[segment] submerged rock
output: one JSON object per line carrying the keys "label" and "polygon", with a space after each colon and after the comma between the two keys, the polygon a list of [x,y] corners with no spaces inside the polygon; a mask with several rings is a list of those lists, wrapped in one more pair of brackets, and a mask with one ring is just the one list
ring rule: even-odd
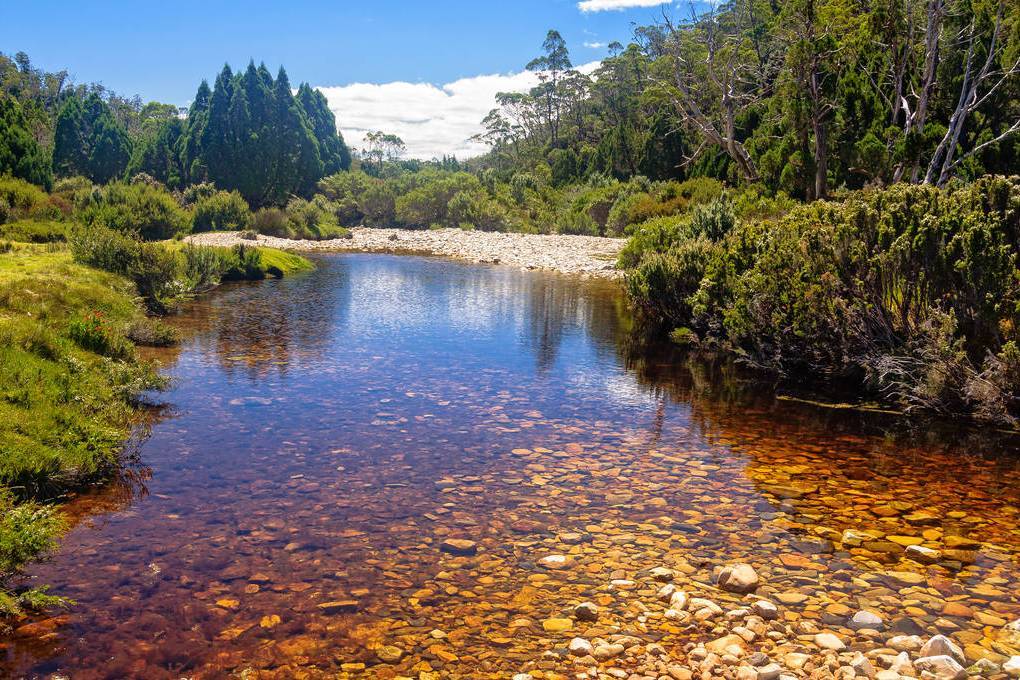
{"label": "submerged rock", "polygon": [[743,563],[728,565],[717,569],[715,576],[715,583],[723,590],[736,593],[750,593],[757,589],[759,582],[758,574],[749,564]]}

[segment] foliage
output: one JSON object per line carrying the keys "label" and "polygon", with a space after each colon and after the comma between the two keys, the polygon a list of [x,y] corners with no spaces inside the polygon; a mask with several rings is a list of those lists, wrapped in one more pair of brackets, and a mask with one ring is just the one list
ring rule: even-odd
{"label": "foliage", "polygon": [[195,205],[192,220],[192,231],[196,232],[213,231],[239,231],[247,228],[251,222],[251,212],[247,204],[237,191],[229,192],[220,191],[198,199]]}
{"label": "foliage", "polygon": [[45,153],[31,133],[20,104],[15,99],[0,97],[0,176],[9,175],[49,189],[52,184],[52,174],[49,160]]}
{"label": "foliage", "polygon": [[53,166],[55,173],[61,176],[83,175],[95,182],[104,183],[123,176],[127,168],[131,152],[131,141],[124,127],[115,119],[109,105],[94,92],[83,100],[73,96],[63,105],[55,122],[53,158]]}
{"label": "foliage", "polygon": [[336,171],[350,166],[349,151],[336,131],[335,120],[322,95],[303,84],[295,98],[285,71],[281,67],[275,81],[264,65],[256,67],[252,61],[244,72],[235,74],[226,65],[217,78],[212,90],[203,82],[189,112],[181,142],[183,167],[189,182],[213,181],[221,189],[238,191],[251,206],[259,207],[284,204],[290,195],[309,195],[316,182],[328,171]]}
{"label": "foliage", "polygon": [[278,208],[272,207],[258,210],[253,216],[253,220],[251,226],[253,230],[261,234],[285,238],[290,238],[292,234],[288,217],[285,211]]}
{"label": "foliage", "polygon": [[47,195],[45,191],[25,180],[8,176],[0,176],[0,224],[23,219],[57,219],[61,217],[60,207]]}
{"label": "foliage", "polygon": [[1016,350],[1020,288],[1016,274],[1020,245],[1020,178],[987,177],[971,185],[947,189],[901,185],[882,191],[872,190],[848,194],[842,203],[818,202],[770,222],[732,219],[719,201],[685,223],[653,223],[638,231],[620,258],[629,267],[628,292],[650,320],[712,337],[754,364],[785,373],[798,372],[853,378],[902,406],[1008,421],[1016,416],[1020,386]]}
{"label": "foliage", "polygon": [[34,243],[46,243],[66,241],[69,233],[69,223],[50,220],[21,220],[16,222],[5,224],[0,223],[0,240]]}
{"label": "foliage", "polygon": [[102,225],[123,233],[138,234],[143,240],[164,240],[184,233],[190,225],[189,215],[165,189],[144,183],[127,184],[122,182],[114,182],[93,193],[78,215],[85,225]]}

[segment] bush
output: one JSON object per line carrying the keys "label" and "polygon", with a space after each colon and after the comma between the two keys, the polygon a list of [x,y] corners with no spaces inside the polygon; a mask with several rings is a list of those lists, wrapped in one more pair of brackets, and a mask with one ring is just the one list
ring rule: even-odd
{"label": "bush", "polygon": [[572,211],[565,214],[557,225],[557,231],[562,234],[599,236],[599,227],[587,212],[574,212]]}
{"label": "bush", "polygon": [[181,249],[182,261],[182,274],[190,290],[201,290],[218,284],[221,280],[223,272],[229,267],[224,256],[225,249],[191,244],[187,244]]}
{"label": "bush", "polygon": [[317,195],[311,200],[292,198],[288,203],[286,211],[290,226],[291,238],[314,240],[321,240],[348,236],[348,232],[339,225],[335,210],[335,206],[322,195]]}
{"label": "bush", "polygon": [[70,225],[63,222],[49,221],[22,220],[6,224],[0,224],[0,239],[5,239],[11,241],[33,243],[50,243],[66,241],[70,230]]}
{"label": "bush", "polygon": [[243,244],[237,244],[231,249],[229,257],[225,259],[226,268],[223,274],[223,280],[259,280],[265,278],[265,270],[262,265],[262,258],[261,253],[257,248]]}
{"label": "bush", "polygon": [[271,207],[269,208],[262,208],[255,213],[252,220],[251,227],[254,231],[264,235],[285,238],[293,238],[294,234],[287,215],[284,211],[278,208]]}
{"label": "bush", "polygon": [[0,176],[0,224],[23,219],[33,219],[52,220],[59,219],[62,215],[60,209],[52,202],[46,192],[37,186],[26,181],[8,176]]}
{"label": "bush", "polygon": [[674,185],[676,195],[686,198],[691,205],[698,205],[712,202],[722,195],[725,187],[719,180],[708,177],[694,177]]}
{"label": "bush", "polygon": [[908,185],[849,193],[843,203],[821,202],[801,207],[771,222],[735,220],[725,198],[696,211],[686,228],[663,225],[639,229],[620,257],[621,264],[631,267],[627,288],[635,303],[654,320],[685,327],[730,347],[750,362],[782,373],[805,372],[820,376],[855,379],[902,407],[1012,422],[1020,402],[1020,352],[1020,281],[1016,275],[1020,252],[1020,178],[987,177],[969,186],[944,189]]}
{"label": "bush", "polygon": [[164,312],[172,300],[187,290],[184,284],[178,281],[180,268],[177,253],[163,245],[154,243],[140,243],[135,258],[128,269],[128,275],[136,285],[139,293],[150,310],[156,312]]}
{"label": "bush", "polygon": [[628,273],[626,280],[627,290],[632,299],[639,301],[647,317],[673,326],[680,326],[694,319],[692,299],[699,289],[711,259],[718,256],[720,247],[701,236],[679,242],[664,253],[654,252],[643,257],[639,265]]}
{"label": "bush", "polygon": [[238,192],[234,191],[230,192],[220,191],[209,196],[202,198],[195,204],[192,222],[192,232],[219,231],[238,231],[246,229],[251,221],[251,212],[247,204]]}
{"label": "bush", "polygon": [[143,183],[133,184],[117,182],[96,191],[78,215],[85,225],[102,225],[126,234],[135,234],[147,241],[170,239],[187,231],[190,221],[188,213],[180,207],[171,194],[162,188]]}
{"label": "bush", "polygon": [[696,235],[700,235],[713,241],[717,241],[725,237],[733,228],[736,222],[732,201],[724,194],[710,203],[696,206],[692,213],[689,225],[692,233]]}
{"label": "bush", "polygon": [[618,256],[618,267],[622,269],[629,269],[637,266],[645,254],[651,252],[665,252],[681,241],[690,238],[692,234],[689,219],[674,217],[652,219],[633,229],[633,234]]}
{"label": "bush", "polygon": [[202,200],[213,196],[218,193],[216,188],[212,183],[206,182],[187,186],[181,195],[181,202],[183,206],[188,207],[193,206]]}
{"label": "bush", "polygon": [[102,355],[117,359],[125,359],[132,356],[132,348],[123,336],[113,331],[108,326],[104,316],[100,311],[92,310],[72,319],[69,325],[68,335],[80,348]]}
{"label": "bush", "polygon": [[73,230],[69,243],[73,259],[82,264],[106,271],[126,275],[137,257],[139,246],[138,242],[124,234],[102,226],[78,227]]}
{"label": "bush", "polygon": [[[24,564],[56,548],[56,540],[65,527],[65,523],[52,507],[34,503],[17,503],[9,491],[0,488],[0,586],[9,577],[19,572]],[[8,602],[7,608],[0,606],[0,613],[15,613],[8,610],[13,608]],[[0,595],[5,595],[4,591],[0,588]]]}

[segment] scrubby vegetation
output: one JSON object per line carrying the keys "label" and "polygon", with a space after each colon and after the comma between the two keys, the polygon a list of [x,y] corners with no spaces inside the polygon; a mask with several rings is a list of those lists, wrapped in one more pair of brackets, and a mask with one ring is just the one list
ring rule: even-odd
{"label": "scrubby vegetation", "polygon": [[810,375],[851,380],[907,409],[973,417],[1000,422],[1013,422],[1020,413],[1020,351],[1017,346],[1020,245],[1020,178],[987,177],[973,184],[942,188],[899,185],[890,189],[853,192],[838,202],[820,202],[795,208],[780,218],[764,219],[742,215],[725,196],[683,220],[655,222],[635,235],[621,256],[621,264],[630,268],[626,288],[647,319],[671,331],[682,344],[725,349],[760,367],[792,376]]}

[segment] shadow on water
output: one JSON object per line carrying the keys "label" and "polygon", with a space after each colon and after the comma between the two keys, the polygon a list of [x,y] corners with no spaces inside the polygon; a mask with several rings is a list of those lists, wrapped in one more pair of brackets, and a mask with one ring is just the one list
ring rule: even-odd
{"label": "shadow on water", "polygon": [[[934,626],[947,599],[1004,617],[1020,615],[1019,465],[1013,441],[913,428],[888,417],[818,408],[775,399],[773,390],[727,362],[692,361],[668,347],[635,343],[623,295],[612,283],[415,257],[348,255],[321,257],[317,271],[291,279],[226,286],[188,305],[173,319],[187,337],[181,348],[153,351],[174,378],[172,417],[153,419],[132,477],[70,504],[76,524],[58,555],[31,574],[79,604],[0,643],[0,672],[29,678],[64,672],[76,678],[222,677],[251,667],[267,677],[335,676],[344,662],[375,664],[379,644],[398,644],[406,655],[388,671],[407,675],[419,663],[449,673],[505,675],[549,648],[548,635],[535,622],[561,613],[621,573],[630,576],[658,564],[689,564],[694,576],[707,581],[712,564],[749,560],[764,576],[769,594],[787,594],[806,618],[823,617],[834,598],[877,609],[904,630]],[[570,571],[536,575],[536,559],[551,553],[573,553],[578,564]],[[476,557],[450,556],[438,547],[450,536],[471,539],[479,549]],[[890,578],[926,585],[906,610]],[[904,549],[913,542],[941,552],[935,564],[913,562]],[[978,640],[980,621],[951,616],[956,634]]]}

